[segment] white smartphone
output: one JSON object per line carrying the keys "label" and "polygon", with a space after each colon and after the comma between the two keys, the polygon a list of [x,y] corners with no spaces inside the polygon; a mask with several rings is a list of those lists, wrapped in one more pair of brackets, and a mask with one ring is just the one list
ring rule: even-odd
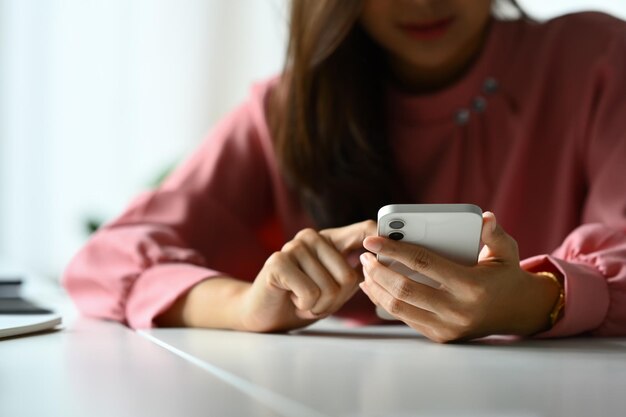
{"label": "white smartphone", "polygon": [[[400,241],[416,244],[433,251],[455,262],[470,266],[477,263],[481,237],[482,223],[482,210],[478,206],[470,204],[399,204],[383,206],[378,212],[378,235]],[[438,288],[439,283],[411,269],[402,263],[384,256],[378,256],[378,260],[392,269],[416,281]],[[397,320],[382,308],[378,306],[377,313],[379,317],[390,320]]]}

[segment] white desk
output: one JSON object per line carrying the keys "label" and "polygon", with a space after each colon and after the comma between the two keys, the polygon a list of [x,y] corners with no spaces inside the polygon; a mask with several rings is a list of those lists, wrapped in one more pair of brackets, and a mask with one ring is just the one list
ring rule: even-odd
{"label": "white desk", "polygon": [[146,416],[223,417],[287,416],[310,417],[384,416],[389,417],[424,416],[439,417],[622,416],[626,415],[626,339],[527,341],[505,344],[438,345],[422,338],[406,327],[384,326],[351,329],[328,320],[291,335],[269,335],[194,329],[162,329],[134,332],[118,324],[78,318],[67,298],[58,288],[38,283],[29,294],[37,300],[63,314],[65,330],[36,335],[0,340],[0,417]]}
{"label": "white desk", "polygon": [[165,350],[118,323],[79,318],[67,297],[53,281],[29,280],[25,293],[34,300],[62,314],[64,325],[62,330],[0,340],[0,417],[166,417],[174,416],[195,417],[250,416],[267,417],[279,415],[271,409],[197,366]]}
{"label": "white desk", "polygon": [[84,319],[79,319],[64,330],[31,336],[0,340],[0,416],[5,417],[60,417],[179,416],[191,417],[232,416],[276,416],[271,409],[198,367],[170,353],[118,324]]}
{"label": "white desk", "polygon": [[306,330],[290,335],[268,335],[208,330],[176,329],[156,329],[139,333],[259,401],[283,415],[304,416],[404,416],[525,416],[626,416],[626,339],[582,339],[478,343],[459,345],[437,345],[417,335],[407,327],[383,326],[355,329],[345,328],[331,322],[322,322]]}

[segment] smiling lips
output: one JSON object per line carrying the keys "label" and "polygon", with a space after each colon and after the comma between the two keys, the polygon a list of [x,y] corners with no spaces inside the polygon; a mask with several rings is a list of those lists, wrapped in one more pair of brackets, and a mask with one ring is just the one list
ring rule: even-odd
{"label": "smiling lips", "polygon": [[445,18],[428,22],[400,24],[400,28],[410,37],[417,40],[435,40],[443,37],[451,26],[454,20],[453,17]]}

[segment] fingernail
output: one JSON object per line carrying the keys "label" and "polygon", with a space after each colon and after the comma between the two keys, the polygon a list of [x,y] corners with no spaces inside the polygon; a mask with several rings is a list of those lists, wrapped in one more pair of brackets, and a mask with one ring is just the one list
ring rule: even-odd
{"label": "fingernail", "polygon": [[494,213],[490,211],[485,211],[484,213],[483,211],[483,216],[485,223],[489,223],[489,231],[491,232],[495,231],[495,227],[497,223],[495,217]]}
{"label": "fingernail", "polygon": [[365,266],[369,266],[371,261],[370,256],[372,255],[368,253],[364,253],[359,256],[361,263]]}
{"label": "fingernail", "polygon": [[367,249],[373,252],[377,252],[381,250],[382,248],[382,244],[379,239],[375,238],[372,238],[368,237],[363,242],[363,246]]}

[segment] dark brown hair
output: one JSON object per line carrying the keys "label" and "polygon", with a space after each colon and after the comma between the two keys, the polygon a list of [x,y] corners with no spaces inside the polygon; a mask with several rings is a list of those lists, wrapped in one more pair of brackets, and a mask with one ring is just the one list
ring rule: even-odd
{"label": "dark brown hair", "polygon": [[402,200],[402,188],[393,181],[394,174],[387,136],[384,89],[386,72],[384,53],[369,37],[357,22],[361,12],[362,0],[292,0],[288,50],[284,73],[270,100],[270,124],[280,167],[289,184],[296,192],[305,208],[320,228],[339,226],[370,218],[375,218],[377,210],[383,205]]}

